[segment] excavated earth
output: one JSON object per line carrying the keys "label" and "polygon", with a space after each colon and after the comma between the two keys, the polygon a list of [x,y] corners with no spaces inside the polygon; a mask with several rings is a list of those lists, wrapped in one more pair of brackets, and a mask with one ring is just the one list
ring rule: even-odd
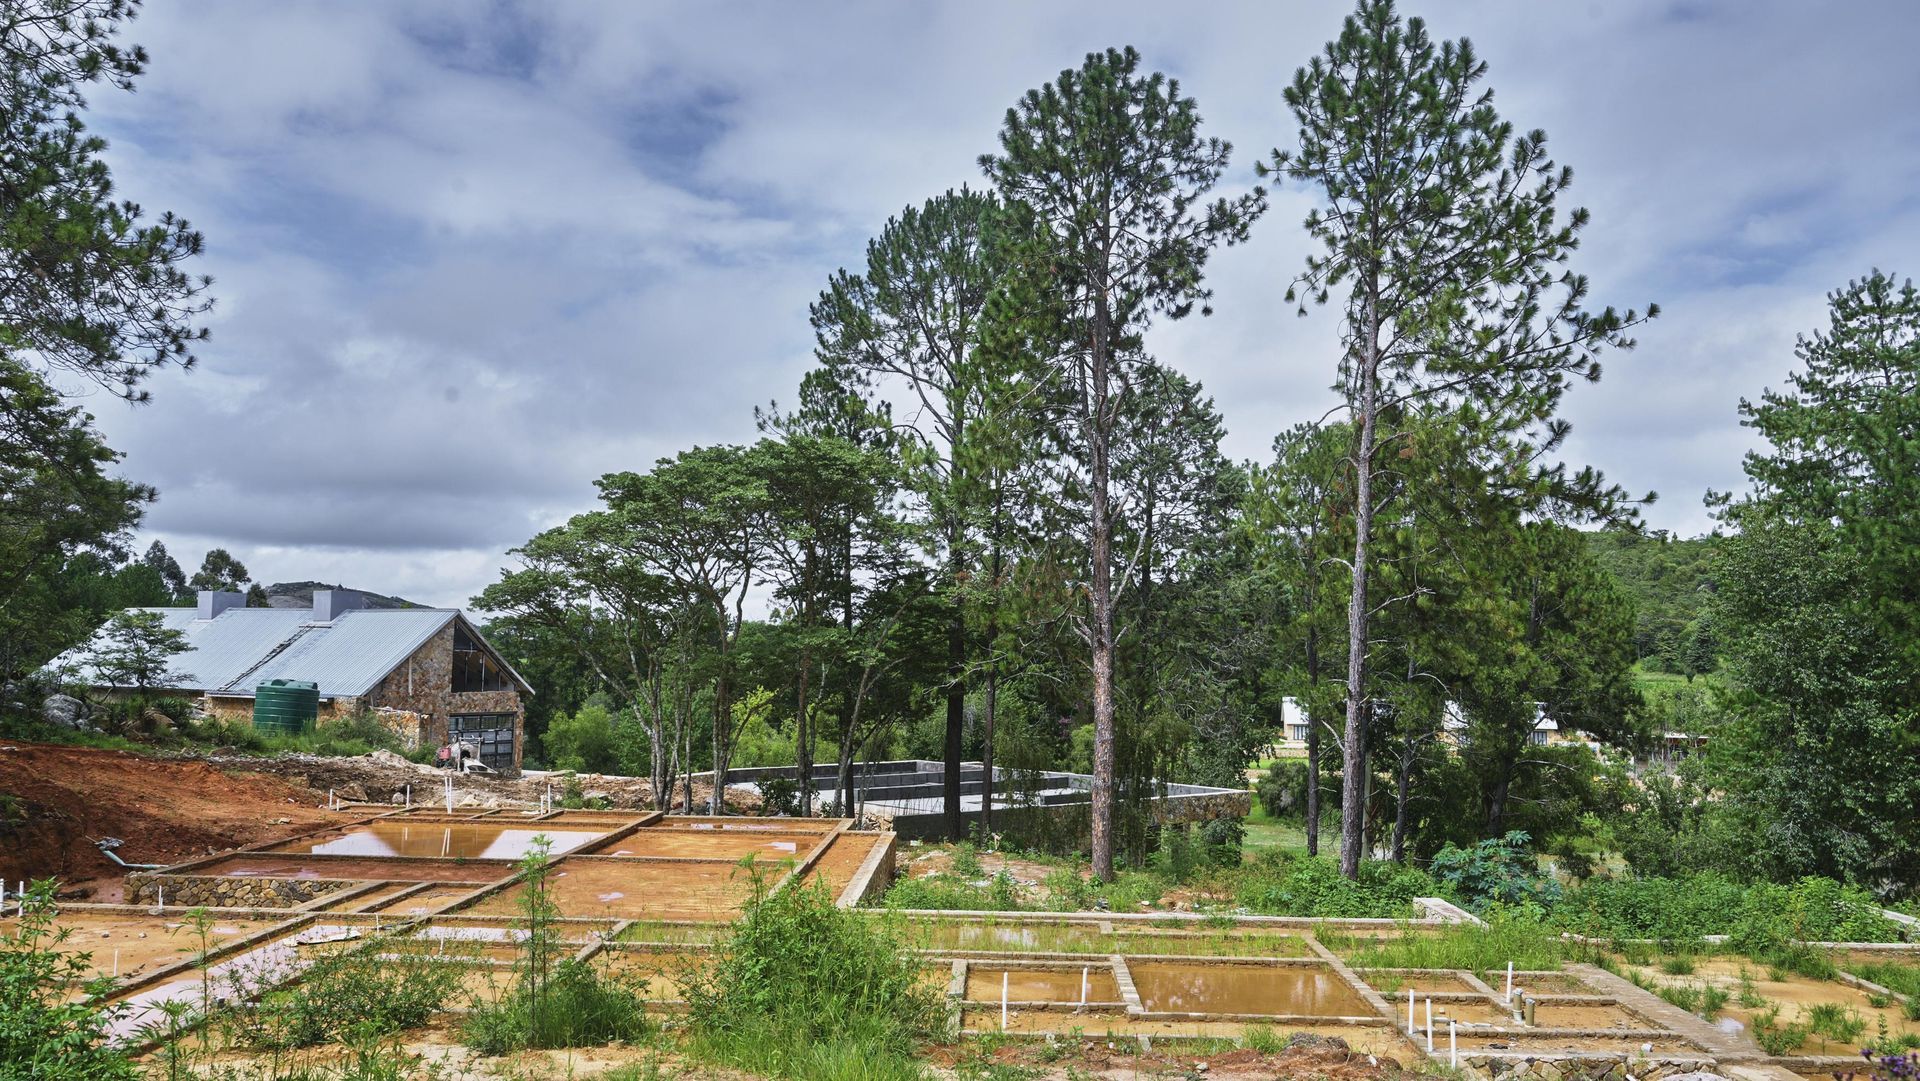
{"label": "excavated earth", "polygon": [[[112,837],[122,842],[115,852],[128,863],[171,864],[219,851],[291,837],[338,820],[325,810],[329,791],[346,800],[387,803],[404,798],[409,784],[417,803],[438,798],[443,771],[388,752],[340,758],[300,754],[266,758],[237,755],[141,754],[76,746],[0,741],[0,876],[11,882],[57,876],[65,885],[64,896],[102,902],[120,901],[125,869],[104,856],[95,842]],[[549,779],[463,775],[456,780],[456,802],[465,807],[533,805],[548,791]],[[581,775],[582,790],[624,810],[651,806],[650,785],[643,779]],[[732,788],[727,805],[736,813],[754,813],[759,803],[750,793]],[[710,786],[694,786],[696,810],[709,798]]]}

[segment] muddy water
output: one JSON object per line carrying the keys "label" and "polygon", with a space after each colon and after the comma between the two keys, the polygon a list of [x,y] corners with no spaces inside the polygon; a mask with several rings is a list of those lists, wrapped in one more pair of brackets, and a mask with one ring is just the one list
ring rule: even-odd
{"label": "muddy water", "polygon": [[398,821],[372,823],[343,834],[306,839],[280,846],[275,851],[370,857],[431,857],[477,859],[520,859],[530,851],[537,836],[550,839],[552,854],[566,853],[599,837],[600,831],[573,831],[492,823],[426,824]]}
{"label": "muddy water", "polygon": [[998,1003],[1002,998],[1004,976],[1006,997],[1009,1002],[1090,1003],[1114,1003],[1122,1000],[1110,966],[1102,964],[1069,970],[1006,969],[969,966],[965,998],[971,1001]]}
{"label": "muddy water", "polygon": [[1197,964],[1130,960],[1131,973],[1145,1009],[1150,1012],[1218,1013],[1329,1016],[1371,1016],[1372,1010],[1332,969],[1300,965]]}

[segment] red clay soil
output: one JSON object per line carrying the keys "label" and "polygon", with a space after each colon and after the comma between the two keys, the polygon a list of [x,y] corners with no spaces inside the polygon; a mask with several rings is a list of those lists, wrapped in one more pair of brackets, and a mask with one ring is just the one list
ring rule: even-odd
{"label": "red clay soil", "polygon": [[105,837],[121,838],[120,858],[137,863],[173,863],[229,848],[287,837],[340,820],[324,809],[324,793],[254,773],[224,771],[201,760],[153,757],[89,748],[0,740],[0,798],[0,838],[0,876],[12,880],[55,877],[72,886],[94,889],[89,900],[117,901],[124,870],[103,856],[92,842]]}

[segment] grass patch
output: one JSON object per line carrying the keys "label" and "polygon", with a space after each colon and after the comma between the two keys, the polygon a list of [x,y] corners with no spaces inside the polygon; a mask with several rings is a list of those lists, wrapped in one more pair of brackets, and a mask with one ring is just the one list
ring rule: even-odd
{"label": "grass patch", "polygon": [[1402,924],[1397,938],[1379,939],[1363,935],[1321,932],[1318,936],[1326,946],[1340,953],[1350,965],[1359,968],[1461,969],[1478,972],[1501,970],[1510,962],[1522,970],[1554,970],[1569,961],[1591,961],[1598,952],[1591,947],[1561,939],[1557,932],[1523,913],[1495,910],[1491,912],[1486,926],[1451,925],[1442,930],[1424,933],[1412,924]]}

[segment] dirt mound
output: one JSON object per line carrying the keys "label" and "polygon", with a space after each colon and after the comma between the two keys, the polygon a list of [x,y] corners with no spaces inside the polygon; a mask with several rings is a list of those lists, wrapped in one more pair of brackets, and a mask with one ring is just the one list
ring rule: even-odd
{"label": "dirt mound", "polygon": [[102,855],[94,842],[105,837],[120,837],[119,857],[135,863],[172,863],[223,849],[271,840],[310,830],[335,819],[324,810],[325,796],[282,780],[222,768],[200,759],[158,757],[89,748],[16,742],[0,743],[0,875],[10,880],[57,877],[68,883],[120,878],[126,871]]}

